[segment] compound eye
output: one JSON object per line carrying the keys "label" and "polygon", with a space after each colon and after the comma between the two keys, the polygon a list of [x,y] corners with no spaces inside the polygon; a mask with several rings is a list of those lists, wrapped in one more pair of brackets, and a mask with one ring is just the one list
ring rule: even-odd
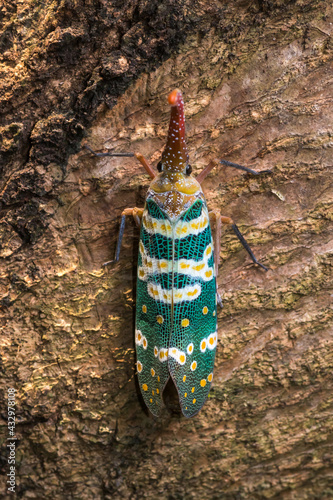
{"label": "compound eye", "polygon": [[188,164],[186,167],[186,175],[190,175],[192,171],[192,169],[191,165]]}
{"label": "compound eye", "polygon": [[159,161],[157,165],[157,168],[158,172],[162,172],[163,170],[163,165],[161,161]]}

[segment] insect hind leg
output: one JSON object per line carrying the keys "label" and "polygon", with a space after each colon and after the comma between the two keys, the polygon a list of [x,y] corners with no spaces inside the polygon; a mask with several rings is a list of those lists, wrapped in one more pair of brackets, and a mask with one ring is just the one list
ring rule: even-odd
{"label": "insect hind leg", "polygon": [[237,237],[243,246],[250,256],[253,262],[262,268],[266,271],[270,270],[264,265],[260,262],[257,259],[253,253],[249,245],[240,231],[236,224],[232,223],[232,228]]}
{"label": "insect hind leg", "polygon": [[251,249],[249,245],[240,231],[238,227],[230,217],[227,217],[221,216],[221,222],[224,224],[231,225],[232,228],[235,234],[243,246],[250,256],[251,260],[266,271],[270,270],[260,262],[257,259]]}
{"label": "insect hind leg", "polygon": [[[256,258],[249,245],[240,231],[238,227],[230,217],[221,216],[221,214],[219,210],[216,209],[209,212],[210,220],[215,222],[214,250],[214,258],[216,277],[217,279],[218,273],[218,268],[220,261],[221,237],[221,224],[231,225],[232,228],[235,234],[243,246],[250,256],[253,262],[262,268],[266,271],[270,270],[264,265]],[[218,284],[217,286],[217,301],[221,308],[223,307],[222,299],[220,294],[218,290]]]}
{"label": "insect hind leg", "polygon": [[115,258],[113,260],[106,262],[101,265],[104,267],[113,264],[119,261],[119,259],[121,248],[122,241],[125,229],[125,222],[128,215],[132,216],[138,227],[140,227],[142,217],[143,213],[143,209],[135,207],[133,208],[128,208],[123,211],[121,217],[120,225],[117,243],[115,254]]}

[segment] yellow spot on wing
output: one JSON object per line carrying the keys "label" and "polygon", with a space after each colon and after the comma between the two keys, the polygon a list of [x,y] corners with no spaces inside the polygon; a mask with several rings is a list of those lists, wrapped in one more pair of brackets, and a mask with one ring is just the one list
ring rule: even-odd
{"label": "yellow spot on wing", "polygon": [[192,343],[188,345],[187,350],[188,354],[192,354],[194,346],[193,347],[193,343]]}
{"label": "yellow spot on wing", "polygon": [[160,315],[159,314],[156,318],[157,322],[160,324],[162,324],[164,322],[164,318]]}
{"label": "yellow spot on wing", "polygon": [[182,320],[181,323],[182,327],[188,327],[190,322],[188,322],[190,321],[186,318]]}
{"label": "yellow spot on wing", "polygon": [[142,387],[143,390],[146,391],[148,390],[148,388],[147,384],[143,384]]}
{"label": "yellow spot on wing", "polygon": [[193,270],[198,271],[202,270],[205,266],[205,263],[202,263],[202,264],[195,266],[193,266]]}

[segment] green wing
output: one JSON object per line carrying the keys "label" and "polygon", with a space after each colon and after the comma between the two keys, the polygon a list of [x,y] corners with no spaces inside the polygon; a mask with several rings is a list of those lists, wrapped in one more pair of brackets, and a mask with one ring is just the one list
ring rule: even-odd
{"label": "green wing", "polygon": [[170,373],[178,391],[180,404],[184,415],[190,417],[198,412],[207,398],[211,384],[217,340],[216,305],[216,287],[213,245],[207,207],[204,201],[198,199],[174,225],[152,199],[148,199],[143,214],[139,247],[135,341],[137,354],[137,369],[139,384],[145,403],[154,416],[159,416],[162,405],[162,394]]}
{"label": "green wing", "polygon": [[144,401],[153,415],[159,415],[162,405],[162,393],[169,378],[168,359],[168,351],[171,326],[172,278],[172,253],[173,245],[171,224],[167,217],[152,199],[148,199],[143,213],[140,236],[138,266],[135,341],[137,356],[137,371],[140,388]]}
{"label": "green wing", "polygon": [[174,301],[172,332],[170,340],[168,365],[170,373],[178,391],[179,399],[183,414],[187,417],[193,416],[200,410],[207,398],[211,385],[217,341],[216,284],[214,265],[214,255],[212,238],[207,207],[204,201],[198,199],[192,206],[180,219],[174,229],[175,238],[174,243],[174,262],[173,295]]}

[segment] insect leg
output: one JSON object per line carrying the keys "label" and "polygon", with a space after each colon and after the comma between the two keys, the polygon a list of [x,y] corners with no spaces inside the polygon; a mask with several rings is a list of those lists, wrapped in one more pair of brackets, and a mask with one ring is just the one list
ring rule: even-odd
{"label": "insect leg", "polygon": [[135,153],[134,155],[140,162],[144,167],[149,176],[150,176],[153,180],[156,175],[155,171],[154,170],[149,164],[145,158],[139,153]]}
{"label": "insect leg", "polygon": [[205,169],[198,175],[197,180],[200,184],[206,178],[213,168],[219,164],[226,166],[232,167],[250,173],[254,175],[258,175],[271,172],[271,170],[266,170],[259,172],[257,172],[249,168],[229,161],[221,159],[222,160],[216,160],[216,159],[211,161]]}
{"label": "insect leg", "polygon": [[120,225],[118,238],[115,255],[114,259],[103,264],[103,267],[118,262],[120,254],[121,246],[124,233],[125,229],[125,222],[126,216],[131,215],[139,228],[143,212],[143,209],[135,207],[133,208],[127,208],[122,212]]}
{"label": "insect leg", "polygon": [[100,157],[104,157],[108,156],[113,157],[136,157],[144,167],[149,176],[153,179],[156,175],[155,171],[154,170],[149,164],[147,160],[139,153],[98,153],[94,151],[94,150],[87,145],[85,145],[84,148],[91,152],[94,156]]}
{"label": "insect leg", "polygon": [[270,270],[269,269],[257,260],[252,251],[249,245],[242,234],[237,226],[234,222],[230,217],[227,217],[221,216],[221,223],[231,225],[232,228],[237,237],[250,256],[253,262],[261,267],[266,271]]}
{"label": "insect leg", "polygon": [[[214,220],[215,224],[214,247],[214,263],[216,278],[217,280],[218,273],[218,269],[220,261],[221,236],[221,228],[222,230],[221,222],[222,224],[221,218],[221,214],[219,210],[216,209],[209,212],[210,221]],[[216,285],[217,301],[221,308],[223,307],[222,300],[218,290],[218,285],[216,280]]]}

